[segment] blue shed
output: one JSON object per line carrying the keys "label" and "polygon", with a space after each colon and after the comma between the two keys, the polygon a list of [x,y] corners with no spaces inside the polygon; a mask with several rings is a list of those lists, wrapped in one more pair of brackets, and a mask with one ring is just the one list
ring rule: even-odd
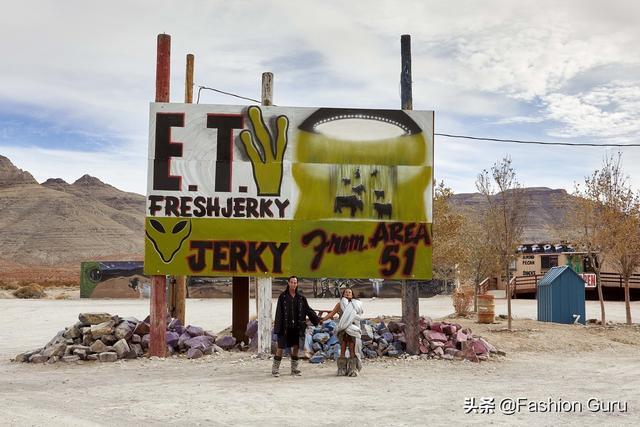
{"label": "blue shed", "polygon": [[574,315],[579,315],[579,323],[585,324],[585,281],[568,266],[552,267],[538,283],[537,288],[537,299],[538,321],[561,323],[569,324],[574,323],[575,318]]}

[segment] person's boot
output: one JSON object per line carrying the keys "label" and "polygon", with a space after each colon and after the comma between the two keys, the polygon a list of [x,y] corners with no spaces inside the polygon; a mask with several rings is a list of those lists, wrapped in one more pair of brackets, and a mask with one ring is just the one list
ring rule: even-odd
{"label": "person's boot", "polygon": [[352,357],[347,360],[347,376],[352,377],[354,377],[358,376],[358,372],[357,368],[358,364],[358,361],[356,357]]}
{"label": "person's boot", "polygon": [[272,368],[272,375],[275,377],[279,377],[279,370],[282,357],[274,356]]}
{"label": "person's boot", "polygon": [[302,374],[300,370],[299,369],[299,360],[297,356],[292,356],[291,359],[291,375],[294,376],[301,376]]}
{"label": "person's boot", "polygon": [[337,376],[345,376],[347,373],[347,361],[348,359],[344,357],[339,357],[337,360]]}

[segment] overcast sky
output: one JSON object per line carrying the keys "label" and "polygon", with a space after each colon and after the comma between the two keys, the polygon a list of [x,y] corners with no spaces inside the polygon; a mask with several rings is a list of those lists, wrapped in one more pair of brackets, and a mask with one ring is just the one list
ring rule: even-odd
{"label": "overcast sky", "polygon": [[[530,140],[608,143],[640,143],[640,1],[371,1],[114,1],[107,2],[22,0],[4,4],[0,24],[0,152],[41,182],[52,176],[72,182],[86,172],[124,190],[145,194],[149,103],[154,99],[156,35],[163,32],[172,35],[172,102],[183,102],[185,54],[196,54],[195,82],[254,98],[260,98],[260,76],[265,70],[275,73],[274,103],[285,106],[391,108],[400,107],[400,34],[412,35],[414,109],[436,110],[435,132]],[[522,185],[572,189],[573,184],[597,168],[608,151],[603,148],[561,148],[468,141],[435,137],[435,176],[459,192],[475,191],[475,175],[509,153]],[[623,165],[637,189],[640,183],[640,148],[623,149]],[[201,103],[242,104],[241,100],[203,91]]]}

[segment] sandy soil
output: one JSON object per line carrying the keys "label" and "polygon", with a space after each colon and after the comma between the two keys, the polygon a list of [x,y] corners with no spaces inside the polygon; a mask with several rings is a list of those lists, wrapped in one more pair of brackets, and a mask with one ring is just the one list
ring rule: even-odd
{"label": "sandy soil", "polygon": [[[104,364],[97,363],[42,365],[16,364],[8,361],[15,354],[44,344],[60,329],[75,322],[78,313],[84,311],[104,311],[125,316],[145,317],[148,312],[148,300],[26,300],[0,299],[0,310],[5,326],[0,344],[0,417],[8,425],[137,425],[141,424],[238,425],[292,425],[307,424],[336,425],[345,423],[399,425],[502,424],[577,425],[609,423],[616,425],[637,425],[640,418],[640,328],[636,326],[591,327],[545,324],[525,319],[536,316],[535,301],[514,300],[515,332],[504,332],[505,322],[489,325],[478,325],[471,319],[456,319],[507,352],[507,357],[497,357],[480,364],[457,361],[387,359],[367,363],[359,378],[335,378],[335,362],[319,365],[303,364],[303,377],[295,378],[285,375],[277,379],[270,377],[270,361],[257,359],[249,353],[226,353],[192,361],[181,358],[158,360],[145,359]],[[521,397],[534,401],[579,401],[584,411],[576,413],[530,413],[525,410],[512,416],[500,414],[465,414],[464,397],[504,399]],[[228,327],[231,316],[230,300],[190,300],[186,303],[188,321],[214,331]],[[367,316],[399,315],[401,311],[399,299],[363,300]],[[449,297],[421,299],[420,312],[438,319],[452,312]],[[606,413],[589,411],[587,403],[590,398],[627,402],[627,412]],[[624,320],[624,303],[606,303],[610,320]],[[310,300],[312,308],[329,308],[331,300]],[[598,306],[588,302],[587,317],[597,317]],[[633,303],[634,318],[640,317],[640,303]],[[504,313],[504,301],[498,299],[496,313]],[[284,360],[282,372],[288,371],[289,361]]]}

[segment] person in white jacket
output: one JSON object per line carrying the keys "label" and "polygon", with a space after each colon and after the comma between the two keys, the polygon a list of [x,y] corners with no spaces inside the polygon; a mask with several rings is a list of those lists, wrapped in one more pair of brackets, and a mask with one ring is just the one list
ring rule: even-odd
{"label": "person in white jacket", "polygon": [[[337,336],[341,344],[341,352],[337,362],[338,367],[337,376],[357,376],[362,367],[361,355],[362,349],[361,336],[362,332],[360,326],[361,316],[363,312],[362,302],[356,298],[353,290],[349,288],[345,288],[342,293],[342,297],[331,312],[322,317],[322,321],[332,318],[334,315],[339,314],[339,318],[336,329]],[[347,347],[349,350],[349,358],[345,358]]]}

